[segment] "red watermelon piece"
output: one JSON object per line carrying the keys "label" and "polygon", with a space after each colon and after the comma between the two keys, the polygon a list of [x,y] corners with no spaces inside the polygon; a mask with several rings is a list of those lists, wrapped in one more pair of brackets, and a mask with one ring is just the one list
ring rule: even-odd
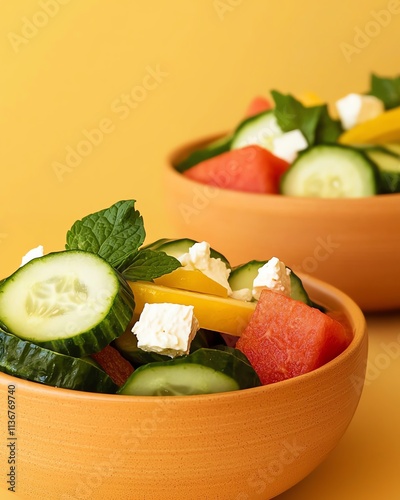
{"label": "red watermelon piece", "polygon": [[91,356],[120,388],[123,385],[131,374],[133,373],[134,369],[130,363],[120,354],[118,350],[109,345],[100,351],[91,355]]}
{"label": "red watermelon piece", "polygon": [[260,378],[262,384],[268,384],[291,378],[311,371],[323,365],[337,356],[348,346],[351,340],[349,332],[342,323],[328,315],[299,301],[265,288],[262,292],[249,323],[238,340],[236,347],[245,354]]}
{"label": "red watermelon piece", "polygon": [[248,192],[261,193],[278,194],[279,190],[279,181],[282,175],[289,167],[289,163],[277,157],[267,150],[259,146],[254,145],[238,149],[231,150],[203,161],[182,173],[187,177],[198,182],[222,188]]}
{"label": "red watermelon piece", "polygon": [[272,108],[272,106],[269,100],[262,96],[256,96],[250,103],[246,111],[245,115],[246,117],[250,117],[256,115],[260,113],[268,110]]}

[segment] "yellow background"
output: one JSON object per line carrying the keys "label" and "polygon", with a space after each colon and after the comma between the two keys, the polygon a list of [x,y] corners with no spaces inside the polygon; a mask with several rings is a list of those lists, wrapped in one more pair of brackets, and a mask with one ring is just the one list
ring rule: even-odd
{"label": "yellow background", "polygon": [[[145,1],[57,0],[20,0],[2,3],[0,19],[0,102],[1,186],[0,201],[0,278],[19,266],[22,255],[30,248],[43,243],[46,252],[63,249],[66,231],[77,218],[106,207],[118,200],[132,198],[143,215],[149,240],[173,235],[163,210],[162,170],[164,159],[170,149],[187,140],[231,128],[239,121],[253,96],[265,94],[272,88],[297,95],[312,90],[331,103],[348,92],[367,90],[371,71],[388,76],[400,74],[400,2],[393,0],[286,0],[193,0]],[[375,401],[393,411],[380,391],[390,374],[388,369],[372,388],[368,388],[353,431],[326,464],[297,489],[282,498],[356,498],[363,481],[369,480],[368,492],[362,493],[363,498],[378,498],[381,485],[390,482],[380,464],[389,446],[395,461],[389,435],[368,442],[376,448],[367,450],[371,459],[362,452],[365,438],[373,433],[368,420]],[[66,163],[67,148],[75,150],[88,132],[100,126],[107,130],[88,154],[74,168]],[[123,99],[133,92],[135,108],[121,108]],[[352,480],[352,461],[361,460],[360,467]],[[70,171],[56,174],[55,166],[66,165]],[[386,498],[395,498],[399,490],[389,488]],[[379,341],[375,338],[375,354],[380,352]],[[373,472],[368,476],[368,463],[373,464]],[[389,8],[398,12],[386,15]],[[379,424],[378,408],[374,417]]]}
{"label": "yellow background", "polygon": [[[6,276],[19,265],[21,256],[30,248],[43,243],[46,252],[63,248],[66,231],[76,219],[110,205],[120,199],[134,198],[144,218],[149,240],[172,235],[163,211],[162,169],[164,158],[168,151],[186,140],[231,128],[239,121],[253,96],[268,93],[271,88],[296,94],[311,90],[330,102],[351,91],[362,91],[368,88],[370,71],[391,77],[399,72],[400,38],[400,13],[382,17],[379,25],[373,14],[400,4],[397,0],[347,0],[318,2],[314,0],[239,0],[101,1],[55,0],[19,0],[15,2],[2,2],[0,21],[0,128],[1,162],[0,229],[0,276]],[[66,165],[67,148],[75,149],[85,137],[83,131],[98,128],[101,120],[108,120],[109,130],[86,157],[69,171],[56,174],[54,163]],[[136,108],[123,112],[120,107],[123,96],[135,92]],[[159,83],[146,77],[150,69],[159,73]],[[358,30],[370,32],[370,37],[357,36]]]}

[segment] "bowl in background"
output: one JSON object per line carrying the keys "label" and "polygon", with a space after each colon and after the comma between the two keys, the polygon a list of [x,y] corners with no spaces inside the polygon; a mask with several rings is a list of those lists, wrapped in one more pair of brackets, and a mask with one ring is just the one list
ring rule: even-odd
{"label": "bowl in background", "polygon": [[[0,373],[0,398],[6,402],[9,389],[14,387],[16,406],[16,491],[23,499],[54,498],[69,500],[77,498],[132,500],[153,499],[189,500],[203,498],[217,498],[221,500],[266,499],[278,495],[297,483],[317,467],[337,444],[346,430],[356,410],[362,392],[367,356],[367,339],[365,319],[360,309],[349,297],[333,287],[304,275],[304,283],[312,299],[331,309],[343,313],[354,329],[354,337],[347,349],[336,358],[313,372],[275,384],[240,391],[198,396],[148,397],[94,394],[51,387],[19,379]],[[10,449],[5,445],[0,448],[0,462],[6,465]],[[3,444],[12,442],[6,439],[7,428],[5,422],[1,429]]]}
{"label": "bowl in background", "polygon": [[397,290],[400,279],[400,194],[388,194],[362,198],[330,199],[290,197],[279,195],[255,194],[224,189],[199,183],[187,178],[172,167],[189,153],[218,138],[214,136],[182,146],[169,156],[165,168],[165,200],[170,222],[176,237],[187,237],[196,240],[206,240],[217,250],[228,257],[232,265],[237,265],[253,259],[266,260],[275,255],[296,272],[309,274],[334,285],[352,297],[365,312],[400,309],[400,295]]}

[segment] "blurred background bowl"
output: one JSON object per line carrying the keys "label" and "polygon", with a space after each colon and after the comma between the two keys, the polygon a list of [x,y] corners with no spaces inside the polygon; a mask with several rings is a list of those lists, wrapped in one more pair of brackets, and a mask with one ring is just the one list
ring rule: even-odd
{"label": "blurred background bowl", "polygon": [[227,256],[233,266],[253,259],[264,260],[277,256],[296,272],[302,272],[316,277],[334,285],[352,297],[365,312],[400,309],[400,295],[397,290],[400,279],[400,194],[377,195],[373,197],[338,199],[322,199],[246,193],[204,185],[187,178],[176,171],[173,166],[191,152],[217,138],[214,136],[186,144],[172,152],[167,161],[165,171],[165,200],[168,215],[176,236],[208,241],[212,247]]}
{"label": "blurred background bowl", "polygon": [[[174,397],[145,397],[92,394],[50,387],[0,374],[0,398],[5,402],[9,387],[14,387],[16,400],[17,486],[20,498],[81,498],[130,500],[137,499],[195,500],[217,498],[221,500],[270,498],[288,489],[306,476],[320,464],[337,444],[346,430],[357,408],[364,382],[367,354],[367,339],[365,319],[360,309],[349,297],[331,286],[309,277],[304,277],[304,283],[312,299],[331,309],[342,312],[353,327],[354,337],[348,348],[335,359],[313,372],[278,383],[252,389],[210,395]],[[6,465],[8,451],[4,437],[0,453],[0,462]]]}

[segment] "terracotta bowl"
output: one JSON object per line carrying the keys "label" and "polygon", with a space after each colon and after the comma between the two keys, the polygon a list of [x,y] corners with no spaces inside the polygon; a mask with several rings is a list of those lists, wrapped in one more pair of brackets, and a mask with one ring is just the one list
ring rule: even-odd
{"label": "terracotta bowl", "polygon": [[397,290],[400,276],[400,193],[355,199],[325,199],[286,197],[278,195],[251,194],[208,186],[188,179],[176,171],[172,165],[192,151],[216,138],[216,136],[181,147],[172,153],[168,159],[165,171],[166,191],[166,204],[170,221],[176,236],[208,241],[215,249],[228,256],[233,266],[253,259],[264,260],[276,255],[295,271],[307,273],[334,285],[352,297],[364,311],[378,311],[400,309],[400,295]]}
{"label": "terracotta bowl", "polygon": [[[182,397],[145,397],[92,394],[49,387],[0,374],[0,397],[4,416],[8,388],[15,386],[16,406],[16,492],[23,499],[53,498],[68,500],[82,498],[92,499],[149,500],[169,499],[174,500],[208,499],[231,500],[268,499],[290,488],[317,467],[337,444],[348,426],[358,405],[364,379],[367,353],[367,340],[365,319],[360,309],[349,297],[331,286],[305,276],[304,282],[312,298],[329,308],[343,312],[354,328],[354,339],[346,351],[322,367],[308,374],[268,386],[220,394]],[[4,471],[9,454],[7,425],[2,417],[0,459]]]}

